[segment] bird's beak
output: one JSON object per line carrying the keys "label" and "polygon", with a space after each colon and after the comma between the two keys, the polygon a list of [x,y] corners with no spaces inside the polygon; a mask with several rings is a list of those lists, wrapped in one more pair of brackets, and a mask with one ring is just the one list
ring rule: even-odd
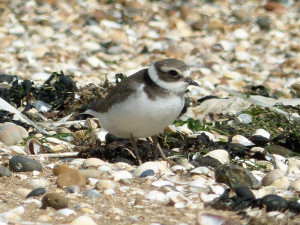
{"label": "bird's beak", "polygon": [[197,82],[190,78],[187,78],[186,81],[189,85],[198,86],[200,85],[197,83]]}

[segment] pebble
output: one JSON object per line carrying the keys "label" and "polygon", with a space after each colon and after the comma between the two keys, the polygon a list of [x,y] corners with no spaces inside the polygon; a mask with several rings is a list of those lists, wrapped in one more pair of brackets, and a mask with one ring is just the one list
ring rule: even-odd
{"label": "pebble", "polygon": [[251,20],[251,14],[250,16],[249,12],[246,11],[241,9],[235,9],[237,10],[233,10],[232,15],[238,19],[239,21],[244,22],[250,22]]}
{"label": "pebble", "polygon": [[55,209],[57,209],[68,208],[69,200],[61,195],[57,193],[48,193],[50,194],[46,194],[42,199],[42,209],[46,209],[47,207],[51,207]]}
{"label": "pebble", "polygon": [[7,167],[0,166],[0,177],[8,177],[12,176],[12,171],[11,173],[10,169],[6,168]]}
{"label": "pebble", "polygon": [[23,156],[13,156],[9,161],[9,167],[11,171],[18,172],[25,172],[37,170],[38,171],[42,171],[42,164],[39,162],[33,159],[27,158]]}
{"label": "pebble", "polygon": [[233,37],[239,40],[244,40],[248,38],[249,37],[249,33],[245,30],[243,28],[239,28],[237,29],[232,33]]}
{"label": "pebble", "polygon": [[216,182],[223,183],[227,184],[228,185],[233,188],[238,186],[245,185],[251,188],[258,188],[261,184],[261,182],[256,179],[252,174],[251,172],[244,168],[236,165],[226,164],[228,165],[223,165],[216,169],[215,172],[215,178]]}
{"label": "pebble", "polygon": [[293,152],[288,149],[282,146],[278,145],[270,145],[266,147],[266,149],[268,152],[268,153],[272,154],[276,154],[281,155],[285,157],[287,157],[292,154],[292,153]]}
{"label": "pebble", "polygon": [[38,196],[42,195],[46,193],[46,189],[44,188],[38,188],[34,190],[29,193],[26,197],[27,198]]}
{"label": "pebble", "polygon": [[24,198],[32,191],[29,189],[24,188],[20,188],[13,191],[13,192],[18,195]]}
{"label": "pebble", "polygon": [[[158,165],[154,162],[147,162],[145,163],[144,163],[135,169],[133,173],[133,176],[138,177],[142,177],[140,176],[144,173],[145,175],[145,170],[146,171],[150,171],[149,172],[150,173],[154,173],[155,174],[159,172],[159,170]],[[153,176],[152,174],[151,176]],[[151,171],[153,172],[150,172]],[[149,173],[147,172],[146,173]]]}
{"label": "pebble", "polygon": [[155,174],[155,172],[151,169],[146,169],[148,170],[144,170],[140,175],[140,177],[141,177],[144,178],[142,177],[154,176]]}
{"label": "pebble", "polygon": [[46,188],[49,184],[49,180],[45,179],[41,179],[43,178],[39,179],[33,179],[26,183],[25,186],[30,188],[33,189],[42,188]]}
{"label": "pebble", "polygon": [[99,190],[108,189],[112,189],[116,187],[117,186],[117,182],[110,180],[100,180],[96,183],[95,187]]}
{"label": "pebble", "polygon": [[61,188],[67,188],[71,186],[77,186],[81,188],[85,187],[86,185],[86,178],[77,170],[73,170],[75,171],[70,171],[63,173],[59,174],[57,180],[57,186]]}
{"label": "pebble", "polygon": [[47,215],[39,215],[37,219],[37,221],[42,222],[52,222],[53,220],[53,218],[51,216]]}
{"label": "pebble", "polygon": [[89,190],[88,190],[84,192],[83,191],[83,195],[87,196],[88,197],[97,198],[101,198],[101,195],[97,190],[91,189]]}
{"label": "pebble", "polygon": [[54,214],[57,215],[65,217],[68,217],[72,215],[76,215],[76,212],[73,210],[68,208],[65,208],[61,209],[55,212]]}
{"label": "pebble", "polygon": [[73,220],[70,224],[71,225],[97,225],[97,223],[90,217],[86,215],[81,215],[83,216],[80,216]]}
{"label": "pebble", "polygon": [[261,28],[259,29],[266,30],[270,30],[271,26],[271,21],[270,17],[266,16],[260,16],[256,21],[257,25]]}

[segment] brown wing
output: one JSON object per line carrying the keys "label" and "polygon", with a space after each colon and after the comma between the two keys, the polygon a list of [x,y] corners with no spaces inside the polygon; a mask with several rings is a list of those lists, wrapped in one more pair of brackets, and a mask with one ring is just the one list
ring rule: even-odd
{"label": "brown wing", "polygon": [[109,110],[112,106],[113,105],[122,101],[129,97],[132,93],[136,91],[136,87],[142,83],[144,79],[144,76],[147,75],[147,69],[142,70],[136,73],[123,80],[122,82],[118,84],[113,88],[112,89],[105,98],[98,101],[91,105],[90,108],[91,109],[100,113],[103,113]]}

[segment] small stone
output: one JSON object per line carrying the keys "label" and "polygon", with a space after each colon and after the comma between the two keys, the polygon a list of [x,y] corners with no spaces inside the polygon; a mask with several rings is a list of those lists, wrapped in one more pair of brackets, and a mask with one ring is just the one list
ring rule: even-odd
{"label": "small stone", "polygon": [[134,170],[133,175],[136,177],[140,177],[144,172],[148,170],[148,171],[152,170],[153,173],[158,173],[159,171],[158,165],[154,162],[148,162],[144,163],[138,167]]}
{"label": "small stone", "polygon": [[22,188],[20,188],[13,191],[13,192],[18,195],[24,198],[30,193],[30,189]]}
{"label": "small stone", "polygon": [[47,179],[42,179],[42,178],[40,179],[33,179],[26,183],[25,185],[26,187],[30,187],[32,189],[42,188],[46,188],[48,186],[49,182]]}
{"label": "small stone", "polygon": [[257,24],[260,28],[260,29],[265,30],[269,30],[271,26],[271,19],[267,16],[262,16],[258,17],[258,18],[256,22]]}
{"label": "small stone", "polygon": [[282,156],[287,157],[292,154],[292,153],[293,152],[288,149],[282,146],[278,145],[271,145],[267,147],[266,146],[266,150],[267,150],[269,154],[277,154]]}
{"label": "small stone", "polygon": [[62,173],[73,171],[77,171],[77,169],[68,167],[69,166],[63,165],[55,165],[52,171],[53,171],[54,175],[58,175]]}
{"label": "small stone", "polygon": [[13,156],[9,161],[9,166],[11,171],[18,172],[24,172],[37,170],[38,171],[42,171],[42,164],[37,161],[33,159],[27,158],[23,156]]}
{"label": "small stone", "polygon": [[61,209],[54,213],[56,215],[62,216],[64,217],[68,217],[72,215],[76,215],[76,212],[73,210],[68,208],[65,208]]}
{"label": "small stone", "polygon": [[34,190],[29,193],[26,197],[27,198],[38,196],[42,195],[46,193],[46,189],[44,188],[38,188]]}
{"label": "small stone", "polygon": [[7,167],[0,166],[0,177],[8,177],[12,176],[12,171],[11,173],[10,169],[6,168]]}
{"label": "small stone", "polygon": [[152,169],[148,169],[148,170],[143,171],[140,176],[140,177],[144,177],[153,176],[155,175],[155,173]]}
{"label": "small stone", "polygon": [[232,188],[239,186],[247,186],[250,188],[258,188],[261,184],[261,182],[256,179],[248,170],[240,166],[234,165],[228,164],[230,165],[223,165],[217,168],[215,172],[215,178],[216,182],[223,183],[227,184],[228,185]]}
{"label": "small stone", "polygon": [[48,215],[39,215],[39,218],[38,216],[37,221],[42,222],[52,222],[53,221],[52,217],[51,217]]}
{"label": "small stone", "polygon": [[94,221],[91,217],[84,215],[82,216],[80,216],[74,220],[69,224],[74,225],[97,225],[96,221],[95,223]]}
{"label": "small stone", "polygon": [[68,189],[66,189],[68,193],[81,193],[80,189],[81,188],[75,185],[71,186],[66,188]]}
{"label": "small stone", "polygon": [[55,209],[60,209],[69,207],[68,206],[68,199],[64,197],[57,193],[48,193],[50,194],[46,194],[42,199],[42,209],[46,209],[47,207],[51,207]]}
{"label": "small stone", "polygon": [[243,22],[250,22],[251,20],[251,14],[250,16],[249,12],[246,11],[241,9],[237,9],[233,11],[232,14],[235,17],[240,21]]}
{"label": "small stone", "polygon": [[97,198],[101,198],[101,195],[97,190],[91,189],[89,190],[88,190],[84,192],[83,191],[83,195],[87,196],[88,197]]}
{"label": "small stone", "polygon": [[240,40],[244,40],[248,38],[249,37],[249,33],[245,30],[243,28],[239,28],[235,30],[232,34],[234,38]]}
{"label": "small stone", "polygon": [[86,178],[77,170],[73,171],[71,171],[59,174],[58,178],[57,179],[57,186],[61,188],[66,188],[72,186],[77,186],[81,187],[81,188],[86,186]]}
{"label": "small stone", "polygon": [[109,180],[100,180],[100,181],[96,183],[95,187],[99,190],[108,189],[114,188],[118,185],[117,184],[115,181]]}
{"label": "small stone", "polygon": [[281,14],[286,12],[286,8],[282,5],[273,1],[269,1],[269,3],[268,1],[264,7],[267,11],[272,11],[278,13],[280,13]]}
{"label": "small stone", "polygon": [[86,179],[91,178],[100,178],[104,179],[108,177],[108,174],[109,173],[105,172],[99,170],[93,169],[82,169],[84,170],[79,170],[80,172]]}

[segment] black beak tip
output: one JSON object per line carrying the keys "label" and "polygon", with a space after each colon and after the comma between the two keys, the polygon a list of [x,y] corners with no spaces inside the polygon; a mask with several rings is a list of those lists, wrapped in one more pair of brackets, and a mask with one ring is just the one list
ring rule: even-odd
{"label": "black beak tip", "polygon": [[188,80],[188,84],[191,85],[196,86],[200,86],[198,83],[190,78]]}

